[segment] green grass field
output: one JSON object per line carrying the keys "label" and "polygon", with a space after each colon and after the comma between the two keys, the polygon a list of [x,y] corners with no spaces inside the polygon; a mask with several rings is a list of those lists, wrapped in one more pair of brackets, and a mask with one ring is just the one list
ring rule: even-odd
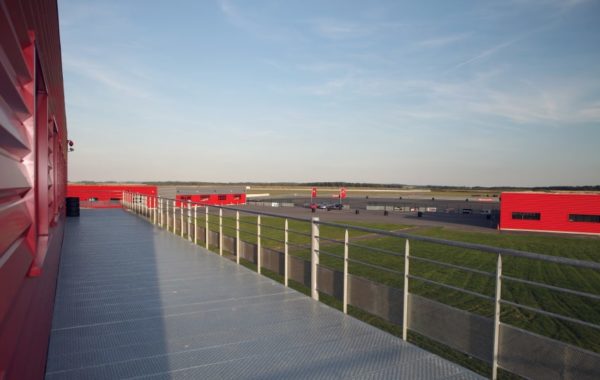
{"label": "green grass field", "polygon": [[[540,235],[536,234],[510,234],[468,232],[444,228],[434,227],[416,230],[416,234],[437,238],[507,248],[590,261],[600,262],[600,239],[594,238]],[[350,242],[359,246],[350,246],[350,258],[370,265],[350,263],[349,272],[399,289],[403,286],[403,258],[405,239],[379,236],[364,231],[350,230]],[[600,325],[600,301],[505,280],[502,289],[502,299],[537,308],[550,312]],[[600,294],[600,272],[520,258],[503,257],[503,275],[595,294]],[[519,308],[503,305],[501,316],[503,322],[600,353],[600,330],[546,316]],[[494,274],[497,255],[426,242],[411,241],[411,256],[474,269]],[[494,278],[412,259],[409,273],[434,281],[493,297],[495,285]],[[409,286],[411,292],[452,306],[488,317],[493,316],[493,303],[478,297],[411,279]],[[320,226],[320,249],[335,256],[321,254],[320,265],[342,271],[343,244],[344,230],[328,226]],[[289,225],[290,254],[310,260],[310,223],[290,220]],[[261,243],[263,247],[283,250],[283,218],[261,217]],[[482,373],[486,372],[487,365],[474,362],[417,334],[412,334],[413,341]],[[256,244],[256,216],[245,216],[240,218],[241,240]],[[397,335],[398,327],[355,308],[351,308],[351,314]],[[363,223],[340,221],[339,223],[391,231],[400,231],[409,227],[404,225]],[[235,236],[235,220],[231,217],[223,217],[224,235]],[[218,217],[210,215],[210,230],[218,231]],[[341,308],[340,301],[324,296],[325,301],[335,307]],[[396,256],[369,249],[371,248],[395,252]],[[301,284],[294,284],[299,291],[308,291]],[[281,277],[266,271],[272,277],[281,281]],[[204,215],[197,223],[204,226]],[[380,266],[387,270],[379,270],[371,266]],[[390,269],[399,273],[389,273]]]}

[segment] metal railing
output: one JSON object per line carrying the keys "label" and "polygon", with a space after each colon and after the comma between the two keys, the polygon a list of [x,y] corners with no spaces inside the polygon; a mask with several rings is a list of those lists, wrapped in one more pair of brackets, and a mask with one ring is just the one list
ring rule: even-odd
{"label": "metal railing", "polygon": [[[600,378],[600,294],[594,293],[600,289],[600,263],[596,262],[441,239],[404,233],[295,217],[240,208],[216,206],[124,192],[123,207],[159,226],[206,248],[214,248],[219,255],[230,254],[239,265],[241,259],[256,265],[257,273],[267,268],[272,274],[280,275],[285,286],[290,286],[290,280],[307,287],[312,298],[319,301],[320,294],[332,296],[341,303],[340,308],[344,313],[349,313],[349,306],[381,318],[399,328],[402,339],[407,340],[409,332],[419,334],[489,364],[491,378],[496,379],[500,368],[524,377],[539,378]],[[571,268],[565,273],[581,275],[584,290],[551,284],[522,269],[529,267],[555,274],[564,268]],[[553,326],[555,335],[589,336],[578,343],[575,338],[560,339],[543,336],[549,334],[527,328],[527,320]],[[566,304],[562,311],[550,310],[537,299],[541,295],[550,300],[549,304]],[[588,318],[563,312],[587,308]],[[509,271],[516,275],[505,274],[507,262]],[[276,225],[272,221],[284,222]]]}

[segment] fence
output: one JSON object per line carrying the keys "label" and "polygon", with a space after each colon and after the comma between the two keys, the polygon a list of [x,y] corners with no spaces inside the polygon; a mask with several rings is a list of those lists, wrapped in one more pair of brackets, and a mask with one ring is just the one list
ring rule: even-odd
{"label": "fence", "polygon": [[316,218],[308,219],[289,217],[239,208],[208,206],[191,202],[177,209],[175,200],[149,196],[140,202],[137,194],[125,193],[122,205],[158,226],[231,258],[239,264],[241,259],[254,265],[258,273],[265,271],[280,278],[286,286],[297,285],[308,287],[312,299],[325,298],[346,313],[367,315],[398,329],[398,334],[405,340],[414,333],[460,352],[477,361],[489,364],[490,377],[496,379],[500,369],[528,378],[555,378],[598,379],[600,373],[600,264],[596,262],[445,240],[356,226],[325,222]]}

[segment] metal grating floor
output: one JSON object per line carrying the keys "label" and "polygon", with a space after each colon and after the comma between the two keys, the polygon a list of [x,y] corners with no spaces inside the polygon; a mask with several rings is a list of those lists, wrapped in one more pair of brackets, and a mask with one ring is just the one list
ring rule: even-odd
{"label": "metal grating floor", "polygon": [[326,306],[267,278],[209,252],[121,210],[82,210],[80,218],[68,218],[61,261],[46,373],[46,379],[108,379],[131,378],[174,379],[287,379],[291,378],[430,379],[480,379],[474,373]]}

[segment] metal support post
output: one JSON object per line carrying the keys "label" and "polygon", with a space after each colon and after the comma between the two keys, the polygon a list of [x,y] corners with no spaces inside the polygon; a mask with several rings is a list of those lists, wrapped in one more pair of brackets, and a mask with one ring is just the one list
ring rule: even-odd
{"label": "metal support post", "polygon": [[284,284],[287,288],[289,280],[289,275],[288,270],[289,264],[288,259],[289,261],[289,250],[288,237],[289,239],[288,230],[288,219],[286,218],[284,222]]}
{"label": "metal support post", "polygon": [[194,229],[194,244],[198,245],[197,234],[197,204],[194,204],[194,219],[193,223]]}
{"label": "metal support post", "polygon": [[158,209],[157,199],[155,196],[153,199],[153,224],[155,224],[155,226],[158,222],[158,213],[157,215]]}
{"label": "metal support post", "polygon": [[257,271],[260,275],[261,271],[261,267],[262,263],[261,256],[261,217],[259,214],[257,217]]}
{"label": "metal support post", "polygon": [[169,208],[169,204],[168,199],[165,199],[166,213],[165,211],[166,217],[166,230],[169,231],[170,229],[170,219]]}
{"label": "metal support post", "polygon": [[207,204],[205,207],[205,248],[208,249],[209,249],[209,208]]}
{"label": "metal support post", "polygon": [[349,238],[349,234],[348,229],[346,229],[344,239],[344,254],[343,277],[343,310],[344,314],[347,314],[348,296],[348,260]]}
{"label": "metal support post", "polygon": [[184,235],[184,212],[185,208],[183,200],[181,200],[180,203],[180,236],[183,237]]}
{"label": "metal support post", "polygon": [[162,198],[158,198],[159,204],[159,208],[160,226],[163,227],[164,227],[164,221],[163,204],[163,200]]}
{"label": "metal support post", "polygon": [[408,305],[409,283],[409,266],[410,248],[410,244],[408,239],[406,239],[405,247],[404,264],[404,274],[403,295],[403,299],[402,338],[405,342],[407,339],[408,315]]}
{"label": "metal support post", "polygon": [[239,264],[240,262],[240,218],[239,211],[236,211],[236,246],[235,250],[236,254],[236,263]]}
{"label": "metal support post", "polygon": [[192,202],[188,201],[187,216],[188,221],[187,230],[188,240],[191,241],[192,241],[191,228],[191,203]]}
{"label": "metal support post", "polygon": [[319,224],[318,226],[319,218],[313,216],[311,224],[312,228],[311,229],[311,295],[314,300],[319,300],[319,294],[317,288],[317,272],[319,264]]}
{"label": "metal support post", "polygon": [[502,258],[500,254],[498,254],[497,263],[496,277],[495,302],[494,325],[493,344],[492,379],[495,380],[497,379],[498,371],[498,363],[499,341],[500,316],[501,310],[501,290],[502,284],[501,280],[502,274]]}
{"label": "metal support post", "polygon": [[176,206],[176,202],[174,199],[172,204],[173,208],[173,233],[176,234],[176,224],[177,220],[176,213],[177,213]]}
{"label": "metal support post", "polygon": [[219,208],[219,255],[223,256],[223,217],[222,208]]}

